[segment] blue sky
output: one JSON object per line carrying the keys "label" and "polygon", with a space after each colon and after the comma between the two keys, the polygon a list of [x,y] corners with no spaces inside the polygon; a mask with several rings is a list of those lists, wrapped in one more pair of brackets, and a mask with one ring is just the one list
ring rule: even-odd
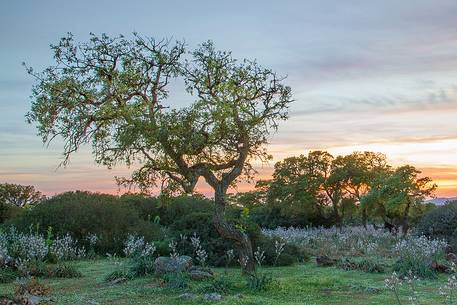
{"label": "blue sky", "polygon": [[[116,188],[112,176],[129,173],[124,167],[109,171],[94,164],[88,148],[75,155],[69,168],[55,170],[60,161],[61,147],[59,141],[46,148],[35,135],[35,128],[25,123],[24,116],[30,105],[29,97],[32,81],[20,64],[24,61],[38,71],[53,62],[48,44],[55,42],[67,32],[72,32],[78,40],[86,40],[89,33],[128,34],[134,31],[159,38],[168,37],[185,40],[191,49],[207,39],[213,40],[218,48],[231,50],[236,57],[254,59],[288,77],[287,81],[292,87],[295,101],[291,110],[291,117],[272,138],[269,148],[276,160],[313,149],[327,149],[336,154],[348,153],[354,150],[371,150],[385,152],[394,164],[410,163],[417,166],[437,181],[441,195],[457,195],[457,34],[457,2],[444,0],[436,1],[139,1],[44,1],[0,1],[0,180],[34,185],[49,194],[74,189],[114,192]],[[261,175],[268,175],[272,168],[261,168]]]}

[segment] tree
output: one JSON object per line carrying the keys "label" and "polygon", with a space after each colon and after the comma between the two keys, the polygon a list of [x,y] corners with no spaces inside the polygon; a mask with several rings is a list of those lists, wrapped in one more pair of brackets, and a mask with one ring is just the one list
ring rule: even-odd
{"label": "tree", "polygon": [[414,167],[409,165],[405,165],[385,172],[379,176],[374,180],[370,191],[362,199],[362,203],[370,208],[372,213],[383,218],[387,226],[392,227],[401,227],[403,234],[407,234],[409,227],[409,218],[414,208],[420,208],[425,198],[432,195],[438,185],[433,183],[431,177],[419,177],[420,171]]}
{"label": "tree", "polygon": [[[225,219],[226,195],[228,188],[242,178],[251,178],[255,171],[252,165],[254,160],[268,161],[271,157],[265,150],[268,134],[277,128],[278,122],[287,118],[287,109],[291,99],[291,89],[283,84],[284,78],[250,60],[236,61],[229,52],[217,51],[212,42],[206,42],[192,52],[186,53],[184,43],[165,40],[160,41],[134,33],[133,38],[101,36],[92,35],[88,43],[76,43],[71,33],[52,48],[56,64],[39,73],[27,69],[38,81],[33,89],[33,101],[28,120],[36,124],[44,142],[48,142],[59,135],[64,141],[64,165],[69,161],[71,154],[87,143],[91,143],[96,162],[111,167],[120,163],[140,165],[130,178],[119,178],[118,183],[128,186],[135,185],[144,190],[160,185],[162,192],[173,193],[179,192],[192,193],[201,176],[214,190],[215,207],[214,214],[214,224],[221,236],[235,242],[239,252],[241,265],[249,272],[256,269],[249,237]],[[170,89],[176,89],[178,81],[183,81],[187,92],[195,100],[187,106],[172,108],[168,102]]]}
{"label": "tree", "polygon": [[344,181],[344,188],[345,192],[360,208],[362,216],[362,221],[365,227],[367,226],[368,216],[366,205],[361,204],[361,200],[370,190],[373,181],[380,175],[391,169],[387,162],[386,156],[383,154],[366,151],[364,152],[354,152],[348,155],[341,157],[341,161],[340,172]]}
{"label": "tree", "polygon": [[0,223],[4,221],[5,219],[8,206],[13,206],[22,208],[34,205],[42,201],[45,197],[40,191],[35,190],[34,186],[25,186],[17,184],[3,183],[0,186]]}
{"label": "tree", "polygon": [[303,155],[287,158],[280,162],[276,163],[272,181],[268,181],[269,187],[266,201],[273,205],[279,205],[292,211],[305,211],[309,215],[315,215],[320,219],[324,219],[326,207],[330,207],[332,212],[333,217],[337,224],[341,226],[341,220],[342,204],[344,193],[343,185],[344,179],[340,170],[341,164],[341,157],[335,158],[327,152],[323,151],[312,151],[307,156]]}

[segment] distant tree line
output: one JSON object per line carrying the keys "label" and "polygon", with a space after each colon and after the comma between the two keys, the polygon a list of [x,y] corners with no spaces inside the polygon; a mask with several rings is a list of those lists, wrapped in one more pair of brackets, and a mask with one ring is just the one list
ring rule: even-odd
{"label": "distant tree line", "polygon": [[[346,224],[381,225],[391,231],[407,233],[412,221],[417,219],[429,208],[424,202],[427,197],[432,196],[437,186],[430,177],[420,177],[420,171],[413,166],[407,165],[396,167],[389,165],[385,155],[372,152],[354,152],[348,155],[336,157],[325,151],[313,151],[306,155],[287,158],[275,164],[272,179],[258,181],[254,190],[231,196],[230,203],[246,208],[254,222],[264,227],[289,226],[342,226]],[[14,209],[33,206],[42,201],[46,197],[32,186],[3,183],[0,187],[0,221],[3,222]]]}
{"label": "distant tree line", "polygon": [[422,213],[427,207],[423,204],[426,198],[432,195],[437,186],[432,181],[431,177],[420,177],[420,171],[413,166],[407,165],[396,167],[389,165],[385,155],[372,152],[354,152],[348,155],[336,157],[325,151],[313,151],[306,155],[287,158],[275,164],[272,179],[258,181],[254,191],[237,194],[232,200],[241,205],[249,208],[262,224],[266,226],[280,226],[332,225],[341,226],[345,223],[362,223],[365,227],[369,222],[377,225],[381,224],[387,229],[405,234],[409,231],[411,218]]}

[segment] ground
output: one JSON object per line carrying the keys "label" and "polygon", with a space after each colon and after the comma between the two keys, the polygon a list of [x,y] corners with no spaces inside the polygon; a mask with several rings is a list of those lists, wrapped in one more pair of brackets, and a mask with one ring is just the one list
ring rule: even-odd
{"label": "ground", "polygon": [[[144,305],[205,304],[255,305],[259,304],[274,305],[281,304],[318,305],[397,304],[391,292],[385,289],[384,280],[389,274],[372,274],[355,271],[345,271],[332,267],[317,267],[314,262],[289,267],[263,268],[260,272],[270,273],[276,281],[268,291],[255,292],[247,290],[244,279],[238,269],[228,269],[228,274],[235,286],[232,292],[223,295],[222,301],[216,302],[206,301],[203,297],[206,292],[202,289],[208,282],[192,282],[189,288],[184,290],[179,290],[161,287],[159,281],[152,276],[136,279],[124,283],[108,286],[103,281],[104,276],[113,270],[113,264],[107,260],[96,260],[94,261],[83,261],[74,263],[84,276],[76,279],[43,279],[42,281],[52,287],[51,298],[59,305],[69,305],[114,304],[125,305],[140,304]],[[418,285],[419,296],[421,303],[430,305],[444,303],[438,294],[438,288],[446,282],[446,276],[441,276],[434,280],[420,281]],[[0,295],[11,295],[15,284],[0,284]],[[186,292],[194,293],[197,297],[192,300],[185,300],[179,296]],[[407,287],[404,287],[402,293],[404,304],[410,304],[407,300]],[[224,275],[224,269],[214,269],[217,275]]]}

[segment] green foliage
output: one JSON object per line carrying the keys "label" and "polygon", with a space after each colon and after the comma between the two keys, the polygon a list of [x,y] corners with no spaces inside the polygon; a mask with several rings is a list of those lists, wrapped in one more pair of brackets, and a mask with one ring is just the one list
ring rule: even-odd
{"label": "green foliage", "polygon": [[425,198],[433,193],[437,186],[432,181],[430,177],[419,177],[420,171],[411,165],[406,165],[384,172],[371,182],[371,191],[363,197],[361,201],[363,207],[366,207],[372,215],[379,216],[385,221],[389,220],[392,222],[394,221],[402,227],[404,235],[409,230],[409,219],[414,209],[420,209]]}
{"label": "green foliage", "polygon": [[47,272],[46,277],[57,278],[73,278],[82,277],[82,273],[79,270],[78,271],[74,265],[67,263],[60,263],[58,264],[49,266]]}
{"label": "green foliage", "polygon": [[403,276],[408,274],[411,272],[421,278],[437,278],[437,273],[431,269],[430,264],[419,260],[405,259],[398,259],[393,266],[393,270],[399,274]]}
{"label": "green foliage", "polygon": [[452,251],[457,252],[457,201],[454,201],[430,210],[421,218],[416,227],[416,231],[420,234],[423,234],[431,238],[443,239],[447,241],[451,247]]}
{"label": "green foliage", "polygon": [[11,217],[21,213],[22,208],[30,207],[41,202],[45,197],[42,193],[38,191],[32,186],[27,186],[16,184],[4,183],[0,183],[0,224]]}
{"label": "green foliage", "polygon": [[189,285],[189,278],[186,272],[171,272],[163,275],[163,279],[166,284],[167,287],[171,289],[177,289],[179,290],[187,288]]}
{"label": "green foliage", "polygon": [[[138,234],[144,236],[146,240],[160,239],[162,234],[158,225],[144,219],[134,207],[115,196],[78,191],[59,194],[46,200],[41,204],[27,211],[17,218],[11,220],[5,225],[14,226],[21,231],[28,231],[31,225],[41,233],[64,236],[69,233],[87,248],[91,248],[86,238],[90,234],[95,234],[100,238],[95,247],[95,251],[102,255],[106,253],[122,253],[123,243],[129,233]],[[52,232],[46,231],[52,226]]]}
{"label": "green foliage", "polygon": [[384,273],[386,269],[386,265],[382,263],[373,258],[364,258],[356,260],[350,258],[346,258],[344,257],[338,261],[337,266],[342,269],[347,271],[348,270],[359,270],[364,272],[373,273]]}
{"label": "green foliage", "polygon": [[271,275],[264,273],[257,272],[246,275],[246,284],[248,289],[254,291],[263,291],[268,290],[272,283],[273,283],[273,279]]}
{"label": "green foliage", "polygon": [[231,279],[226,275],[220,275],[222,276],[217,276],[212,279],[209,283],[201,288],[201,291],[207,293],[212,293],[227,294],[233,290],[234,289],[234,285]]}
{"label": "green foliage", "polygon": [[1,267],[0,270],[0,283],[9,283],[13,282],[18,278],[22,275],[17,271],[13,270],[9,268],[5,268]]}
{"label": "green foliage", "polygon": [[283,242],[280,238],[276,237],[272,237],[262,236],[257,242],[256,246],[257,246],[264,252],[265,258],[263,265],[267,265],[271,266],[275,265],[280,266],[286,266],[308,261],[310,258],[303,248],[291,243],[285,243],[283,252],[278,256],[276,248],[276,242]]}
{"label": "green foliage", "polygon": [[134,278],[133,274],[124,268],[122,268],[121,267],[105,275],[104,280],[106,282],[123,281],[127,280],[132,279]]}
{"label": "green foliage", "polygon": [[22,208],[17,206],[9,205],[5,204],[0,201],[0,225],[4,222],[19,216],[26,211]]}
{"label": "green foliage", "polygon": [[155,273],[154,272],[154,259],[150,257],[146,256],[141,256],[137,255],[137,256],[132,257],[130,263],[130,271],[132,275],[133,276],[138,277],[147,275]]}

